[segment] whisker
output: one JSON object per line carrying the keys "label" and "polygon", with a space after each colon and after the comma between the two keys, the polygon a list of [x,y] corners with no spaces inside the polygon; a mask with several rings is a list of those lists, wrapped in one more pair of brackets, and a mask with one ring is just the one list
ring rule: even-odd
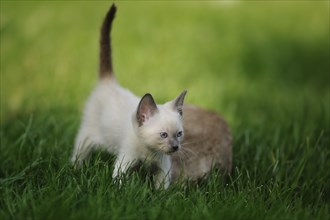
{"label": "whisker", "polygon": [[181,150],[178,152],[178,156],[182,163],[182,159],[186,159],[190,157],[189,156],[185,150]]}
{"label": "whisker", "polygon": [[187,153],[191,153],[190,154],[197,157],[198,156],[197,153],[192,150],[188,148],[183,148],[181,149]]}
{"label": "whisker", "polygon": [[191,144],[199,143],[203,143],[205,141],[203,140],[196,140],[198,141],[186,142],[182,143],[181,145],[183,146]]}

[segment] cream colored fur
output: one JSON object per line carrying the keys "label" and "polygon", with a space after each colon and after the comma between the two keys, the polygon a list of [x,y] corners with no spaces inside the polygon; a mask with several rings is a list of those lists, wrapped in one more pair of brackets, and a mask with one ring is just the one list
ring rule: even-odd
{"label": "cream colored fur", "polygon": [[[103,78],[99,83],[88,100],[86,105],[82,122],[76,141],[71,161],[79,166],[90,154],[93,150],[102,149],[114,154],[117,156],[113,173],[113,178],[116,178],[127,171],[128,168],[137,161],[149,161],[155,163],[160,168],[156,178],[156,188],[164,184],[164,189],[169,186],[171,174],[171,160],[169,154],[174,151],[172,149],[173,141],[177,140],[178,148],[184,136],[176,137],[178,131],[183,131],[182,117],[177,109],[182,108],[185,91],[176,99],[163,105],[157,105],[157,112],[152,115],[147,115],[143,125],[139,125],[137,119],[137,108],[141,99],[120,86],[113,77],[110,78]],[[163,139],[160,135],[161,132],[166,132],[169,136]],[[173,139],[171,143],[170,139]]]}

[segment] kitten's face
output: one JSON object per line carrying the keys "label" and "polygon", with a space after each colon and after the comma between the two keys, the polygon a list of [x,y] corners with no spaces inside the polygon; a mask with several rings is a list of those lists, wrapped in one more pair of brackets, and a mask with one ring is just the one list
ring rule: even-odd
{"label": "kitten's face", "polygon": [[183,129],[182,110],[184,98],[186,94],[186,91],[183,91],[177,98],[161,106],[157,106],[150,94],[146,94],[141,100],[138,107],[136,115],[137,129],[138,136],[148,149],[157,152],[161,152],[169,154],[174,152],[180,149],[183,138],[184,133]]}
{"label": "kitten's face", "polygon": [[172,109],[169,105],[165,104],[165,105],[157,107],[159,111],[155,114],[147,121],[142,126],[138,128],[139,135],[142,139],[145,144],[150,150],[155,151],[163,152],[168,154],[177,151],[181,148],[181,142],[183,141],[183,137],[184,133],[183,128],[182,117],[178,111]]}

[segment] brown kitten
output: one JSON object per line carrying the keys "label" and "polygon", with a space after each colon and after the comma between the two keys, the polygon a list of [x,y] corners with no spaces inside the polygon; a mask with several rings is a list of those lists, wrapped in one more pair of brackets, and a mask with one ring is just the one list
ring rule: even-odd
{"label": "brown kitten", "polygon": [[225,174],[230,174],[232,167],[232,139],[229,127],[223,118],[216,113],[191,105],[184,105],[183,111],[184,115],[184,130],[185,136],[182,145],[181,152],[172,155],[172,181],[174,181],[181,177],[182,178],[192,180],[197,180],[203,177],[209,173],[212,167],[218,169]]}

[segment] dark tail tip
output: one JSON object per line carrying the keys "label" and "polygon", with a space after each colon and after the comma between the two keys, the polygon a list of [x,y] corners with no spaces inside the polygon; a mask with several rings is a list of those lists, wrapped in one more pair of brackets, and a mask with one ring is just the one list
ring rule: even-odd
{"label": "dark tail tip", "polygon": [[99,74],[100,78],[102,78],[106,76],[111,76],[113,73],[112,56],[111,37],[111,33],[112,23],[115,17],[116,11],[117,9],[114,3],[112,5],[105,17],[101,28],[100,45],[100,59]]}

